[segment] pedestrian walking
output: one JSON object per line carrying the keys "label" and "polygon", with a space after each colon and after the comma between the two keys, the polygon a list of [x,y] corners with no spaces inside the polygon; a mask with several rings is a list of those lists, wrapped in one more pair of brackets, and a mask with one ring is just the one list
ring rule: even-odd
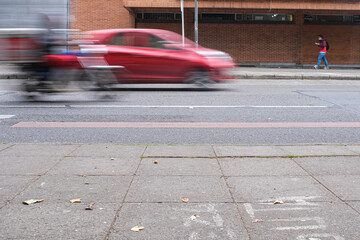
{"label": "pedestrian walking", "polygon": [[318,57],[318,61],[316,65],[313,66],[315,67],[313,68],[318,69],[320,65],[322,60],[324,61],[325,65],[324,69],[327,70],[329,69],[328,64],[326,57],[327,50],[329,49],[329,45],[325,38],[321,35],[318,35],[318,41],[320,42],[315,42],[315,46],[316,44],[319,48],[320,52]]}

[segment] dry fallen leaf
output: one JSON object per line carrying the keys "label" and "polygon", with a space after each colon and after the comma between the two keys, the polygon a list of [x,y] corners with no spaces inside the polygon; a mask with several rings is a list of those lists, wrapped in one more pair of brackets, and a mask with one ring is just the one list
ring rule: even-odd
{"label": "dry fallen leaf", "polygon": [[28,205],[36,203],[39,203],[44,201],[44,199],[42,199],[38,200],[32,199],[24,201],[23,200],[23,204]]}
{"label": "dry fallen leaf", "polygon": [[88,176],[84,174],[80,174],[78,176],[82,177],[86,177]]}
{"label": "dry fallen leaf", "polygon": [[265,220],[261,219],[254,219],[252,222],[254,223],[263,222]]}
{"label": "dry fallen leaf", "polygon": [[81,199],[74,199],[70,200],[70,203],[81,203],[82,202]]}
{"label": "dry fallen leaf", "polygon": [[132,228],[131,231],[138,232],[139,232],[139,231],[144,229],[144,227],[142,227],[136,226]]}
{"label": "dry fallen leaf", "polygon": [[189,202],[189,198],[187,197],[183,197],[182,200],[182,202],[186,203]]}
{"label": "dry fallen leaf", "polygon": [[276,200],[275,202],[274,200],[274,204],[284,204],[284,202],[280,200]]}
{"label": "dry fallen leaf", "polygon": [[158,161],[156,160],[155,159],[154,164],[158,164]]}
{"label": "dry fallen leaf", "polygon": [[86,210],[93,210],[93,206],[95,205],[95,201],[94,203],[90,203],[85,209]]}
{"label": "dry fallen leaf", "polygon": [[197,215],[195,214],[193,215],[189,218],[193,221],[200,216]]}

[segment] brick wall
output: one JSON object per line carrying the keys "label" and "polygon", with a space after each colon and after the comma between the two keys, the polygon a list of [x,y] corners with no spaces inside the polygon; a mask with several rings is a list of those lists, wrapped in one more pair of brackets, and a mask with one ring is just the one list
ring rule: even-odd
{"label": "brick wall", "polygon": [[[345,14],[345,11],[291,10],[272,10],[272,12],[294,14],[294,23],[288,24],[221,24],[199,23],[199,44],[206,47],[222,50],[231,54],[238,63],[282,63],[315,64],[319,50],[314,44],[318,34],[323,34],[328,40],[331,46],[328,56],[329,64],[360,64],[360,25],[303,25],[303,13],[341,14]],[[71,14],[75,17],[70,26],[81,31],[98,29],[135,27],[140,28],[159,28],[181,33],[181,23],[139,23],[135,25],[134,12],[179,12],[180,8],[165,8],[176,1],[168,1],[169,5],[164,5],[160,8],[149,7],[162,1],[148,0],[71,0]],[[207,1],[209,5],[207,9],[202,8],[200,11],[212,12],[269,13],[269,11],[254,9],[220,9],[208,8],[215,1]],[[192,8],[186,8],[185,13],[186,22],[185,27],[187,37],[193,40],[194,36],[194,30],[193,26],[194,16]],[[336,5],[345,8],[360,9],[360,4],[354,4]],[[297,1],[277,0],[273,3],[299,2]],[[138,7],[127,10],[123,5],[133,5]],[[348,11],[347,14],[359,14],[359,11]],[[217,1],[221,4],[226,4],[230,1]],[[309,0],[303,0],[304,3],[314,3]],[[187,5],[194,1],[186,1]],[[270,1],[261,1],[265,4]],[[249,2],[245,7],[250,7]],[[258,0],[252,2],[262,2]]]}
{"label": "brick wall", "polygon": [[123,0],[71,0],[70,8],[70,12],[72,16],[71,28],[76,29],[83,31],[100,29],[115,28],[126,28],[134,26],[134,16],[128,10],[124,8]]}
{"label": "brick wall", "polygon": [[360,26],[353,26],[321,25],[304,25],[303,31],[302,44],[302,63],[304,64],[315,63],[318,53],[316,50],[318,49],[314,44],[317,35],[321,34],[328,40],[330,45],[330,49],[327,54],[327,58],[330,64],[345,64],[349,65],[356,64],[360,65]]}
{"label": "brick wall", "polygon": [[[304,12],[300,11],[294,12],[288,11],[286,12],[294,14],[295,22],[290,24],[231,24],[199,23],[199,44],[205,47],[212,48],[224,51],[228,53],[239,63],[285,63],[308,64],[316,64],[318,53],[318,48],[314,43],[317,39],[318,34],[324,35],[329,42],[331,47],[327,57],[330,64],[360,65],[360,25],[303,25],[303,16]],[[136,28],[158,28],[170,30],[181,34],[181,23],[137,23]],[[193,16],[192,10],[187,10],[184,15],[187,20],[185,26],[187,38],[194,39]],[[258,11],[247,11],[250,12],[260,12]]]}
{"label": "brick wall", "polygon": [[[314,9],[319,10],[359,10],[360,6],[360,2],[350,1],[347,2],[343,0],[300,0],[198,0],[199,8],[207,8],[230,9],[236,8],[239,9],[287,9],[287,10],[291,9],[295,10],[300,9],[305,9],[310,10]],[[180,7],[180,0],[123,0],[125,6],[129,8],[175,8]],[[194,7],[194,0],[184,0],[185,7],[192,8]]]}

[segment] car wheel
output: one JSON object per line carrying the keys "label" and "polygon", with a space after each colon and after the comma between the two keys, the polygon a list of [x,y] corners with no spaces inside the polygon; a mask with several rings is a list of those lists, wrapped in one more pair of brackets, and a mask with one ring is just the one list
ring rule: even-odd
{"label": "car wheel", "polygon": [[197,87],[204,88],[209,88],[213,87],[216,82],[210,77],[209,73],[204,70],[200,69],[190,71],[187,75],[187,83],[190,83],[196,85]]}

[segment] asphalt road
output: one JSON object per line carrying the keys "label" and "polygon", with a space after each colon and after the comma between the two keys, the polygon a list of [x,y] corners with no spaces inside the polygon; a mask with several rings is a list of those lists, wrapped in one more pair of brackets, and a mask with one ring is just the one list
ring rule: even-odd
{"label": "asphalt road", "polygon": [[16,90],[19,80],[0,80],[0,142],[68,142],[99,143],[103,142],[130,143],[199,144],[203,143],[250,144],[286,144],[309,143],[360,143],[360,81],[300,80],[241,80],[219,85],[216,89],[207,91],[190,86],[168,85],[128,85],[109,92],[85,92],[44,95],[28,100],[22,92]]}

